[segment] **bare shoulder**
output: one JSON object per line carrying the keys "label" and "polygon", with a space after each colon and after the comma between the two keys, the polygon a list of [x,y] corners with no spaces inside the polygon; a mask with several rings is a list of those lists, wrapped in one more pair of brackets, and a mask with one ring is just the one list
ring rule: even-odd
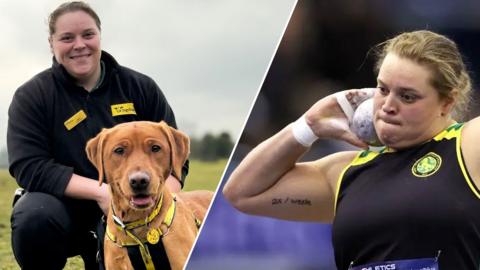
{"label": "bare shoulder", "polygon": [[480,144],[478,144],[478,137],[480,133],[480,117],[477,117],[467,122],[464,127],[462,133],[462,147],[463,151],[472,152],[471,154],[475,156],[479,156],[480,158],[480,152],[478,151],[480,148]]}
{"label": "bare shoulder", "polygon": [[474,181],[477,186],[480,186],[480,145],[478,142],[478,137],[480,134],[480,117],[476,117],[465,124],[462,133],[462,141],[461,145],[463,157],[464,157],[467,168]]}
{"label": "bare shoulder", "polygon": [[476,132],[480,131],[480,116],[477,117],[465,123],[464,131],[464,135],[466,131],[468,133],[473,133],[472,136]]}

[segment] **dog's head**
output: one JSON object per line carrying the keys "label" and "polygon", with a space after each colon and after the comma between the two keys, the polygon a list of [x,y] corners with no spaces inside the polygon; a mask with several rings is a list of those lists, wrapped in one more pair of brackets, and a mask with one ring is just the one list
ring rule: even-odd
{"label": "dog's head", "polygon": [[113,202],[121,209],[145,210],[154,206],[159,199],[160,194],[163,190],[166,179],[171,174],[178,178],[181,178],[182,167],[189,155],[189,139],[185,134],[169,126],[164,122],[157,123],[144,121],[139,121],[120,124],[110,129],[104,129],[94,138],[88,141],[86,148],[88,158],[98,170],[100,186],[104,180],[110,184]]}

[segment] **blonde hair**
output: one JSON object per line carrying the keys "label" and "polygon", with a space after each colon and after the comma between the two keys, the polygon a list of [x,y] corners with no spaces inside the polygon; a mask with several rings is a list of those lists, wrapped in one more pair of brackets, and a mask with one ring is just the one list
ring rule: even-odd
{"label": "blonde hair", "polygon": [[393,53],[397,55],[411,60],[430,69],[432,76],[430,80],[431,85],[438,91],[440,98],[444,99],[452,97],[452,90],[458,90],[457,99],[453,109],[454,116],[461,118],[466,111],[471,99],[472,82],[457,46],[454,42],[445,36],[426,30],[415,31],[403,33],[378,45],[377,60],[375,67],[377,74],[384,59],[388,53]]}

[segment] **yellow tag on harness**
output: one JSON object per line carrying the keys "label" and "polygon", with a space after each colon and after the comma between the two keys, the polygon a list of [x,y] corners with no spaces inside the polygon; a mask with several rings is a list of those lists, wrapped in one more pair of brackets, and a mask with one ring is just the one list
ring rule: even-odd
{"label": "yellow tag on harness", "polygon": [[87,116],[83,110],[81,110],[64,122],[65,127],[69,130],[73,129],[73,128],[85,119],[87,118]]}
{"label": "yellow tag on harness", "polygon": [[160,234],[158,230],[158,229],[153,228],[149,230],[147,234],[147,241],[151,244],[153,245],[158,243],[160,239]]}
{"label": "yellow tag on harness", "polygon": [[121,104],[117,104],[111,105],[112,116],[129,115],[136,115],[136,112],[133,103],[125,103]]}

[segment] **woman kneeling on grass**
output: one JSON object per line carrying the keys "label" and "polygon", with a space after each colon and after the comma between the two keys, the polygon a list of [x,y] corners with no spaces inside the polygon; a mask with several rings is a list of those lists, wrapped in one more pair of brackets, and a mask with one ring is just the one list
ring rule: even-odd
{"label": "woman kneeling on grass", "polygon": [[[16,260],[23,269],[62,269],[68,257],[81,255],[87,269],[97,269],[102,265],[97,262],[97,241],[92,234],[102,215],[107,213],[110,199],[107,185],[98,186],[98,172],[88,160],[85,151],[86,142],[97,134],[103,128],[108,128],[120,123],[141,120],[158,122],[164,120],[171,126],[176,127],[174,114],[163,94],[153,80],[143,74],[119,65],[111,55],[100,49],[101,31],[100,19],[93,9],[84,2],[68,2],[59,6],[49,17],[49,44],[54,57],[52,67],[40,73],[18,88],[10,105],[7,138],[10,172],[20,186],[27,191],[15,204],[12,215],[12,246]],[[188,162],[184,167],[182,180],[169,175],[166,184],[173,191],[179,191],[188,170]]]}

